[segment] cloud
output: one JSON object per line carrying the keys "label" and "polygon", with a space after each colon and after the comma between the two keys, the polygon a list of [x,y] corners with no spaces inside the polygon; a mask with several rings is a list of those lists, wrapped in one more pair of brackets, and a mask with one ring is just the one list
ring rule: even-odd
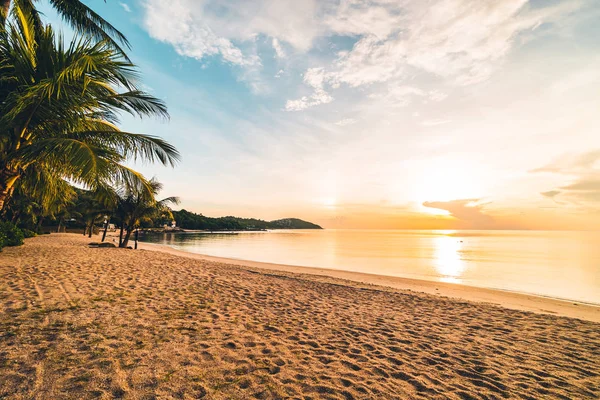
{"label": "cloud", "polygon": [[585,191],[600,191],[600,179],[593,178],[591,179],[584,179],[562,187],[560,188],[564,190]]}
{"label": "cloud", "polygon": [[299,99],[287,101],[285,109],[288,111],[299,111],[316,105],[330,103],[334,98],[322,88],[326,79],[326,75],[323,68],[311,68],[306,71],[303,78],[304,83],[311,87],[313,89],[313,93],[309,96],[304,96]]}
{"label": "cloud", "polygon": [[423,103],[444,101],[446,95],[437,90],[427,91],[411,85],[407,85],[401,82],[395,82],[387,85],[387,89],[381,92],[373,93],[369,95],[369,99],[377,100],[382,106],[395,107],[404,107],[410,104],[416,100],[420,100]]}
{"label": "cloud", "polygon": [[228,63],[244,66],[260,65],[260,57],[245,51],[245,47],[256,40],[258,36],[270,37],[272,45],[278,57],[284,57],[283,42],[305,52],[311,48],[313,39],[323,31],[316,19],[317,0],[304,0],[300,2],[293,0],[259,0],[250,2],[238,0],[227,1],[209,0],[173,0],[166,2],[162,0],[144,0],[144,26],[152,37],[174,46],[179,54],[201,60],[210,56],[219,56]]}
{"label": "cloud", "polygon": [[[340,3],[335,16],[329,16],[328,25],[336,34],[351,34],[357,36],[358,40],[350,51],[340,52],[337,59],[327,70],[327,82],[333,89],[343,84],[352,88],[386,82],[405,82],[416,74],[433,75],[452,85],[469,85],[481,82],[490,77],[502,60],[510,51],[519,35],[532,31],[544,22],[551,22],[559,17],[576,9],[580,2],[550,6],[539,9],[531,7],[527,0],[506,0],[499,2],[474,0],[406,1],[400,2],[380,1],[366,2],[357,0]],[[431,94],[432,100],[439,101],[445,99],[445,93]],[[361,14],[365,15],[363,23],[359,23]],[[365,4],[369,5],[367,13],[364,9]]]}
{"label": "cloud", "polygon": [[543,167],[535,169],[531,172],[542,172],[569,176],[570,183],[549,191],[540,193],[545,197],[549,198],[555,201],[557,196],[564,201],[558,204],[573,205],[597,205],[600,201],[600,150],[585,152],[586,153],[564,155],[553,162]]}
{"label": "cloud", "polygon": [[354,124],[358,121],[352,118],[346,118],[335,122],[335,125],[340,126],[345,126]]}
{"label": "cloud", "polygon": [[[333,101],[329,91],[344,85],[355,88],[391,82],[398,86],[415,86],[407,83],[417,77],[427,79],[433,76],[450,85],[468,85],[487,80],[518,41],[544,23],[551,23],[580,7],[582,0],[545,4],[524,0],[437,0],[433,1],[411,0],[257,0],[253,1],[225,0],[143,0],[145,28],[153,38],[172,45],[180,55],[202,60],[208,57],[217,57],[230,64],[244,68],[260,70],[263,64],[260,51],[256,51],[256,43],[268,40],[278,59],[286,58],[295,53],[303,55],[310,70],[322,68],[323,82],[314,94],[289,100],[285,108],[296,111]],[[313,58],[311,50],[322,51],[323,43],[339,37],[352,44],[351,48]],[[443,100],[447,94],[420,88],[432,102]]]}
{"label": "cloud", "polygon": [[530,172],[538,173],[536,172],[543,172],[560,174],[565,175],[577,175],[588,172],[597,168],[600,167],[600,150],[594,150],[583,153],[567,154],[562,156],[548,164],[542,167],[534,169]]}
{"label": "cloud", "polygon": [[591,173],[586,177],[580,177],[575,181],[567,185],[560,187],[561,191],[561,199],[565,200],[572,204],[579,205],[583,203],[598,205],[600,202],[600,172]]}
{"label": "cloud", "polygon": [[483,212],[483,207],[487,204],[481,204],[479,199],[461,199],[442,202],[424,202],[422,206],[448,211],[451,216],[465,222],[470,226],[480,228],[488,228],[494,226],[494,219]]}
{"label": "cloud", "polygon": [[[260,64],[260,60],[254,55],[245,54],[228,39],[217,34],[211,26],[201,21],[202,13],[202,8],[194,7],[190,1],[178,0],[167,2],[156,0],[149,0],[144,3],[145,13],[144,23],[150,35],[154,38],[172,45],[180,55],[191,57],[200,60],[208,56],[218,55],[225,61],[234,65],[249,66]],[[204,4],[201,0],[198,4]]]}
{"label": "cloud", "polygon": [[[563,192],[559,190],[549,190],[551,191],[541,192],[540,194],[545,197],[552,200],[555,203],[559,205],[565,205],[566,203],[557,200],[557,196],[558,198]],[[546,206],[545,206],[541,208],[546,208]]]}
{"label": "cloud", "polygon": [[558,190],[550,190],[552,191],[542,192],[541,194],[542,196],[547,197],[553,199],[562,192]]}
{"label": "cloud", "polygon": [[132,10],[131,9],[129,5],[125,3],[121,2],[119,2],[119,4],[126,12],[131,13]]}
{"label": "cloud", "polygon": [[277,38],[272,38],[272,46],[275,52],[275,54],[277,58],[285,58],[286,56],[286,54]]}

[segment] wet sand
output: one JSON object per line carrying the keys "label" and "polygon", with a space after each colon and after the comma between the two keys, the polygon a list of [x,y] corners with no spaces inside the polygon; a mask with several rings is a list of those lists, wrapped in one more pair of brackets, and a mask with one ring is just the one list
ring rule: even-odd
{"label": "wet sand", "polygon": [[[302,399],[457,399],[514,398],[596,399],[600,397],[600,327],[594,307],[516,294],[417,281],[399,280],[391,283],[387,277],[336,275],[328,271],[290,267],[225,263],[155,251],[87,248],[88,239],[78,235],[54,234],[27,240],[23,247],[5,249],[0,255],[0,398],[21,399],[152,398],[259,399],[293,398]],[[511,305],[505,302],[539,312],[516,310],[488,303]],[[561,317],[558,313],[580,318]]]}

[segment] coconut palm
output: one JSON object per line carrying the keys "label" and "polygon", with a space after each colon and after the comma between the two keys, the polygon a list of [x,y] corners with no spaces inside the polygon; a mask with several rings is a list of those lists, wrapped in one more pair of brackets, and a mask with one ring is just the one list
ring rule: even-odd
{"label": "coconut palm", "polygon": [[156,197],[162,189],[163,185],[154,179],[149,182],[151,187],[150,191],[128,188],[123,188],[120,192],[117,209],[115,214],[119,221],[121,226],[120,231],[119,247],[127,247],[132,232],[140,227],[142,223],[152,223],[154,219],[164,218],[165,214],[172,216],[169,204],[179,204],[179,198],[175,197],[168,197],[158,201]]}
{"label": "coconut palm", "polygon": [[21,177],[19,184],[15,186],[15,193],[12,195],[5,208],[5,216],[16,224],[20,223],[32,230],[39,233],[43,221],[48,218],[59,220],[58,232],[60,230],[65,218],[71,214],[71,209],[74,204],[73,202],[76,197],[76,189],[59,177],[54,177],[34,174],[37,172],[35,168],[29,168],[25,176]]}
{"label": "coconut palm", "polygon": [[13,16],[4,29],[0,26],[0,212],[19,181],[25,181],[25,177],[51,177],[55,183],[60,179],[94,190],[111,186],[137,187],[150,193],[153,186],[140,174],[123,164],[129,158],[160,162],[166,165],[174,165],[180,156],[175,148],[160,138],[121,131],[117,127],[120,113],[124,112],[142,117],[151,115],[169,117],[163,102],[136,88],[137,75],[135,67],[106,41],[95,42],[90,38],[75,37],[67,47],[50,26],[36,28],[33,15],[20,8],[14,8]]}
{"label": "coconut palm", "polygon": [[[124,55],[124,51],[121,49],[120,44],[124,45],[129,48],[129,43],[124,35],[99,15],[79,0],[48,0],[48,2],[58,13],[76,32],[92,37],[99,41],[105,41]],[[40,17],[35,5],[40,0],[0,0],[0,25],[4,26],[9,15],[11,4],[13,12],[21,11],[30,13],[35,22],[35,25],[41,26]]]}
{"label": "coconut palm", "polygon": [[80,221],[84,223],[84,228],[83,235],[87,234],[91,238],[94,230],[94,226],[99,222],[103,220],[105,215],[110,211],[100,199],[97,193],[90,191],[79,191],[76,203],[74,208],[76,212],[80,217]]}

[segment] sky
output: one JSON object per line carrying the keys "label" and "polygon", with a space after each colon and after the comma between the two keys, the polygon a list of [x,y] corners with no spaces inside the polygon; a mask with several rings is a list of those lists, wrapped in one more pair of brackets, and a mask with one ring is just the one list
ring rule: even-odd
{"label": "sky", "polygon": [[154,165],[135,165],[145,174],[164,183],[164,196],[180,196],[182,208],[210,216],[232,215],[270,220],[294,216],[331,228],[408,229],[597,229],[600,225],[600,4],[597,0],[183,0],[109,0],[105,2],[85,1],[127,35],[132,47],[129,54],[142,73],[141,88],[168,102],[170,120],[122,118],[123,130],[161,136],[178,147],[183,159],[175,169]]}

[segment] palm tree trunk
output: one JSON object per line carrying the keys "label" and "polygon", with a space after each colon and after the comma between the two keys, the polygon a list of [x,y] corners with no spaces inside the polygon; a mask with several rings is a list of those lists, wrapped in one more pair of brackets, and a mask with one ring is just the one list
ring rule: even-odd
{"label": "palm tree trunk", "polygon": [[93,221],[92,221],[89,226],[88,237],[91,238],[92,238],[94,223]]}
{"label": "palm tree trunk", "polygon": [[125,237],[121,246],[119,247],[125,248],[127,247],[129,239],[130,239],[131,234],[133,230],[128,227],[126,233]]}
{"label": "palm tree trunk", "polygon": [[19,221],[22,212],[21,210],[17,210],[13,215],[11,221],[13,224],[17,225]]}
{"label": "palm tree trunk", "polygon": [[119,247],[123,247],[122,245],[123,241],[124,225],[123,221],[121,224],[120,230],[119,243]]}
{"label": "palm tree trunk", "polygon": [[40,234],[41,228],[44,218],[43,216],[40,216],[37,223],[36,228],[36,233]]}
{"label": "palm tree trunk", "polygon": [[0,190],[0,210],[2,210],[6,201],[8,198],[9,190],[3,188],[1,189]]}
{"label": "palm tree trunk", "polygon": [[109,223],[110,220],[107,218],[104,228],[102,239],[101,241],[104,242],[106,237],[108,227]]}
{"label": "palm tree trunk", "polygon": [[62,225],[63,220],[62,216],[60,219],[59,217],[59,221],[57,229],[57,233],[60,233]]}
{"label": "palm tree trunk", "polygon": [[20,175],[16,171],[9,169],[5,168],[0,171],[0,211],[2,211],[11,194],[12,194],[14,185]]}

